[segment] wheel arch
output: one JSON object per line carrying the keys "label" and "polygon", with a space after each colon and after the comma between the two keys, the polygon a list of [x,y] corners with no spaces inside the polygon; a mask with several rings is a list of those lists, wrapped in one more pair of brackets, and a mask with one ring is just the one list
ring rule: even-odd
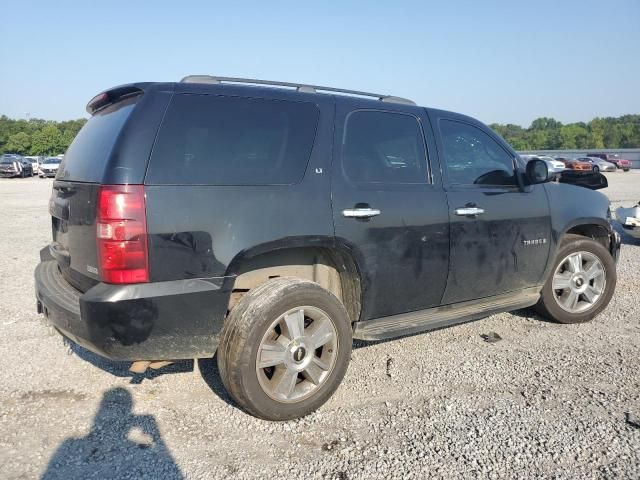
{"label": "wheel arch", "polygon": [[612,236],[612,228],[606,218],[593,216],[586,217],[581,217],[575,218],[565,223],[555,222],[551,242],[551,249],[549,254],[547,266],[543,275],[543,281],[547,281],[556,261],[556,258],[563,240],[569,234],[573,234],[578,235],[595,240],[609,250],[613,257],[615,248]]}
{"label": "wheel arch", "polygon": [[334,294],[344,304],[352,323],[360,318],[362,299],[362,289],[360,272],[355,261],[349,251],[336,245],[333,238],[293,239],[289,238],[285,240],[261,245],[240,253],[230,262],[226,275],[234,279],[228,309],[231,310],[245,293],[273,278],[288,276],[314,281]]}
{"label": "wheel arch", "polygon": [[610,248],[610,242],[611,226],[604,219],[595,218],[591,219],[586,219],[573,222],[567,226],[560,237],[559,244],[567,234],[578,235],[593,239],[608,249]]}

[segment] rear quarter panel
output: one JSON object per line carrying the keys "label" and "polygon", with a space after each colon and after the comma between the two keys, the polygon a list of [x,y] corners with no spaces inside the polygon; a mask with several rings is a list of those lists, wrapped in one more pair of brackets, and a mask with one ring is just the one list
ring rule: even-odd
{"label": "rear quarter panel", "polygon": [[334,106],[332,96],[317,102],[320,113],[314,146],[303,179],[296,185],[242,186],[186,185],[146,185],[150,275],[151,281],[220,277],[235,274],[234,268],[241,260],[270,250],[316,244],[325,246],[334,239],[330,192],[330,169]]}

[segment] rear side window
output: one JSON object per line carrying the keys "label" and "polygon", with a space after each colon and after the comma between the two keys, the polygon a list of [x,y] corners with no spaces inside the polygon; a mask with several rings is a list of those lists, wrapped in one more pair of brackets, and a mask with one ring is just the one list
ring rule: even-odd
{"label": "rear side window", "polygon": [[121,130],[140,96],[134,96],[121,101],[102,110],[92,116],[79,132],[65,154],[57,175],[57,179],[96,183],[100,182],[109,156]]}
{"label": "rear side window", "polygon": [[317,107],[312,103],[206,95],[181,94],[174,97],[159,132],[153,151],[146,180],[147,184],[260,185],[299,183],[304,175],[314,141],[319,112]]}
{"label": "rear side window", "polygon": [[393,184],[426,183],[428,178],[425,166],[425,147],[420,126],[416,118],[410,115],[378,111],[355,111],[348,116],[345,127],[342,152],[342,165],[344,175],[351,181],[355,183]]}

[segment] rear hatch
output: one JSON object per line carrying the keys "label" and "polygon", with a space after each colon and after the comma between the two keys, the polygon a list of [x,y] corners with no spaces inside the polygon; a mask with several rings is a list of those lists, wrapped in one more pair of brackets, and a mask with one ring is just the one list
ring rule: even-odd
{"label": "rear hatch", "polygon": [[116,146],[124,127],[140,97],[139,90],[118,99],[114,102],[104,99],[100,109],[95,112],[78,134],[67,151],[57,173],[48,207],[52,218],[52,232],[53,240],[50,246],[50,252],[57,262],[65,279],[77,289],[84,292],[99,282],[96,231],[96,209],[99,189],[112,155],[117,155]]}

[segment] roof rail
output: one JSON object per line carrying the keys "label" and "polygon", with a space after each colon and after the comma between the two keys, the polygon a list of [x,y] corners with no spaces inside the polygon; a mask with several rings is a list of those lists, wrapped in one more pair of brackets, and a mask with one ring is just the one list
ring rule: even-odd
{"label": "roof rail", "polygon": [[220,77],[208,75],[190,75],[182,78],[181,83],[203,83],[208,84],[231,83],[238,83],[274,86],[295,88],[298,91],[307,93],[332,92],[358,96],[373,97],[381,101],[386,102],[413,105],[417,105],[411,100],[400,97],[338,88],[285,82],[228,77]]}

